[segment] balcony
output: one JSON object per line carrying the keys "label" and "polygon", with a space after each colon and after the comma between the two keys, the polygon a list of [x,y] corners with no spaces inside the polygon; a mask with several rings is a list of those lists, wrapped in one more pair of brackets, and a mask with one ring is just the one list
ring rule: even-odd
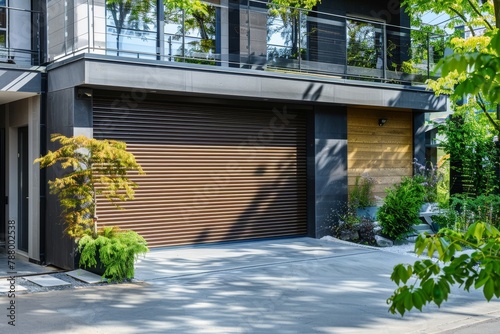
{"label": "balcony", "polygon": [[[99,1],[79,4],[73,10],[68,24],[62,24],[61,17],[49,4],[49,61],[55,61],[82,53],[91,53],[150,60],[161,62],[194,63],[199,65],[237,68],[249,70],[312,75],[345,79],[408,85],[421,85],[432,76],[435,65],[444,54],[444,37],[404,27],[387,24],[383,21],[372,18],[343,16],[314,11],[307,11],[287,8],[278,13],[262,1],[248,1],[235,5],[223,6],[216,0],[211,0],[204,11],[188,13],[178,9],[167,9],[161,0],[139,13],[131,11],[125,12],[117,5],[98,5]],[[121,18],[117,13],[125,13]]]}
{"label": "balcony", "polygon": [[27,9],[6,7],[0,5],[0,66],[12,68],[29,68],[33,66],[39,66],[42,62],[40,32],[41,13]]}

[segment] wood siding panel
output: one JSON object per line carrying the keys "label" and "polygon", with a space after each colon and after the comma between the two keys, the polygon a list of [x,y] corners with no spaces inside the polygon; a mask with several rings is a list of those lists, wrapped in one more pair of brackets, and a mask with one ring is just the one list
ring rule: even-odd
{"label": "wood siding panel", "polygon": [[99,201],[97,211],[99,226],[117,225],[125,229],[133,229],[145,237],[150,247],[155,247],[270,237],[306,235],[306,162],[305,115],[297,112],[288,111],[288,120],[279,119],[275,111],[232,107],[143,102],[133,109],[121,107],[112,101],[96,98],[94,102],[94,137],[127,141],[128,150],[132,152],[145,171],[145,176],[132,175],[132,179],[139,184],[134,200],[121,205],[126,210],[117,210],[109,203]]}
{"label": "wood siding panel", "polygon": [[[412,176],[413,148],[413,117],[411,111],[392,111],[364,108],[348,108],[348,181],[349,191],[354,185],[357,177],[367,172],[375,180],[374,195],[381,199],[385,198],[385,189],[400,181],[402,176]],[[377,121],[381,118],[387,118],[387,123],[380,127]]]}

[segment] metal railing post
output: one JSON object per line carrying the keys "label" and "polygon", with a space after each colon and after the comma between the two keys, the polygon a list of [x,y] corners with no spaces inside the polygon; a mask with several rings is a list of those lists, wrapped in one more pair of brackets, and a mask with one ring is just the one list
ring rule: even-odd
{"label": "metal railing post", "polygon": [[349,43],[348,36],[349,38],[348,29],[348,20],[345,16],[344,18],[345,34],[345,50],[344,48],[345,56],[345,63],[344,74],[346,75],[345,78],[347,78],[348,70],[348,55]]}
{"label": "metal railing post", "polygon": [[297,35],[297,36],[298,42],[297,40],[298,48],[298,57],[299,71],[303,70],[302,69],[301,58],[301,26],[302,10],[299,10],[298,20],[297,25],[298,25],[297,30],[298,30]]}
{"label": "metal railing post", "polygon": [[157,0],[157,11],[156,18],[157,16],[156,43],[156,59],[159,60],[164,60],[163,54],[164,55],[165,54],[164,35],[165,35],[164,28],[165,23],[164,12],[163,1],[161,0]]}
{"label": "metal railing post", "polygon": [[250,14],[250,0],[247,0],[247,48],[248,52],[247,54],[248,58],[247,59],[247,63],[251,62],[250,61],[251,53],[251,33]]}
{"label": "metal railing post", "polygon": [[182,45],[182,50],[181,55],[183,59],[183,62],[185,62],[185,37],[186,33],[185,26],[185,11],[186,10],[182,9],[182,42],[181,47]]}
{"label": "metal railing post", "polygon": [[430,52],[431,54],[430,45],[430,33],[427,33],[427,37],[426,42],[427,40],[427,54],[428,52],[427,59],[427,79],[431,78],[430,77]]}
{"label": "metal railing post", "polygon": [[386,25],[385,21],[382,25],[382,29],[383,49],[383,63],[382,67],[383,73],[383,78],[385,82],[387,79],[387,67],[388,63],[387,54],[387,36]]}

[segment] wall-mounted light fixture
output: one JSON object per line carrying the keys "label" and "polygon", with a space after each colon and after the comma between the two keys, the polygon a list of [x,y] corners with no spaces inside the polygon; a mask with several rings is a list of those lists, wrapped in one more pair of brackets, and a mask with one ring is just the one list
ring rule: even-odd
{"label": "wall-mounted light fixture", "polygon": [[380,118],[378,121],[379,126],[381,126],[385,125],[385,124],[387,121],[387,119],[385,118]]}
{"label": "wall-mounted light fixture", "polygon": [[92,89],[88,88],[77,88],[76,93],[76,98],[79,99],[88,99],[92,98],[93,94],[93,93]]}

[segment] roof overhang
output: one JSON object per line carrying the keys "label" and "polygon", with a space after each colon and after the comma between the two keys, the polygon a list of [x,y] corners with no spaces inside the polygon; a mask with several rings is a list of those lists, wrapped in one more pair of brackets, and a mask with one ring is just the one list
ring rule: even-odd
{"label": "roof overhang", "polygon": [[41,70],[22,69],[14,68],[0,68],[0,104],[12,102],[40,94],[42,90],[41,81]]}
{"label": "roof overhang", "polygon": [[332,104],[412,109],[424,112],[442,112],[448,109],[448,96],[436,96],[433,92],[420,87],[350,80],[334,77],[252,70],[237,68],[141,60],[92,54],[84,54],[47,66],[49,92],[72,87],[85,86],[106,89],[136,90],[139,94],[160,93],[183,95],[195,95],[231,99],[248,99],[270,101],[295,101],[299,103],[310,102]]}

